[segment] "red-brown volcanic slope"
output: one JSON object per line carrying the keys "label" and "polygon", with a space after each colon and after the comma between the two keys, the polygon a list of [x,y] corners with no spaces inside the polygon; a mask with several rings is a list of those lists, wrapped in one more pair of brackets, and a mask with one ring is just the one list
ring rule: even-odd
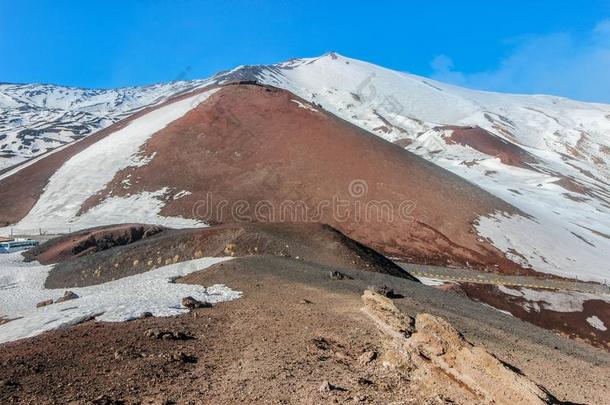
{"label": "red-brown volcanic slope", "polygon": [[[193,217],[212,223],[234,222],[231,205],[241,200],[239,218],[275,221],[313,221],[327,223],[359,241],[387,254],[414,260],[441,263],[453,262],[477,264],[496,264],[505,271],[516,272],[519,268],[486,242],[478,242],[472,226],[477,217],[497,210],[515,212],[513,207],[454,175],[400,148],[321,110],[315,111],[300,107],[294,100],[306,103],[287,91],[255,85],[240,84],[227,86],[181,118],[157,133],[143,146],[142,152],[155,158],[145,166],[129,168],[119,172],[103,192],[89,199],[81,209],[86,211],[110,195],[120,196],[169,187],[176,193],[185,190],[193,193],[178,199],[168,198],[162,215]],[[387,201],[388,212],[380,218],[365,213],[372,200]],[[309,208],[307,212],[280,204],[286,201],[300,201]],[[363,193],[356,186],[350,194],[350,183],[355,180],[365,181],[367,190]],[[404,201],[404,207],[415,207],[408,218],[400,215],[400,206]],[[342,201],[338,210],[331,209],[333,198]],[[329,204],[316,211],[325,200]],[[134,184],[126,189],[124,183]]]}
{"label": "red-brown volcanic slope", "polygon": [[[163,106],[182,99],[208,90],[213,87],[206,87],[195,91],[178,95],[158,105],[146,108],[127,118],[76,142],[61,150],[52,152],[42,159],[22,169],[16,174],[0,180],[0,200],[1,204],[0,215],[0,226],[5,226],[16,223],[24,217],[33,207],[40,196],[49,179],[67,160],[108,135],[123,128],[134,119],[141,117],[154,110]],[[18,165],[8,169],[17,168]]]}
{"label": "red-brown volcanic slope", "polygon": [[[606,325],[610,324],[610,303],[603,300],[592,299],[584,301],[582,311],[562,312],[546,309],[543,301],[529,301],[521,297],[511,296],[500,291],[497,286],[480,284],[465,283],[460,286],[467,296],[490,305],[498,309],[510,312],[513,316],[549,330],[554,330],[571,338],[584,340],[595,346],[610,350],[610,329],[601,330],[594,327],[585,320],[592,316],[596,316]],[[537,304],[535,309],[532,309],[532,304]],[[526,310],[525,304],[531,305]]]}
{"label": "red-brown volcanic slope", "polygon": [[452,130],[451,135],[444,139],[447,144],[458,144],[470,147],[485,154],[498,157],[504,164],[517,167],[526,168],[530,168],[528,163],[536,163],[536,158],[518,146],[503,139],[477,126],[473,127],[447,126],[440,129],[448,129]]}

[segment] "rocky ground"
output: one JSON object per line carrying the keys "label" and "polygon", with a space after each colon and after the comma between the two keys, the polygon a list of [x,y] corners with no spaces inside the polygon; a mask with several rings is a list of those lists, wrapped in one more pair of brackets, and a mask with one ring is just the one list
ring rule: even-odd
{"label": "rocky ground", "polygon": [[[489,403],[492,396],[496,403],[534,403],[541,400],[604,404],[610,394],[610,357],[606,352],[566,339],[457,295],[384,274],[322,265],[285,257],[257,256],[230,260],[184,278],[178,282],[208,284],[221,283],[243,292],[243,298],[172,318],[146,318],[124,323],[87,323],[1,346],[0,353],[0,403],[228,403],[247,402],[284,403]],[[368,286],[391,285],[395,292],[389,299],[373,294],[383,305],[375,310],[362,297]],[[490,390],[489,381],[475,377],[475,369],[490,370],[483,375],[504,376],[495,380],[496,390]],[[516,386],[521,394],[514,396]]]}

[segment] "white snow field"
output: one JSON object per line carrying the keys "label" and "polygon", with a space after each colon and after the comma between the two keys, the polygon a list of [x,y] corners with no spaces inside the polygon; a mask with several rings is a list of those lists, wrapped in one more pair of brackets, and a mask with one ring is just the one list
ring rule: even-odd
{"label": "white snow field", "polygon": [[181,306],[181,299],[187,296],[212,303],[234,300],[240,297],[241,293],[222,285],[203,286],[173,283],[176,278],[201,270],[231,258],[203,258],[169,265],[137,275],[126,277],[95,286],[69,289],[80,297],[79,298],[38,308],[35,304],[50,299],[55,300],[63,295],[66,289],[44,289],[44,282],[52,267],[40,265],[36,262],[24,263],[19,252],[0,255],[0,317],[13,320],[0,326],[0,343],[34,336],[47,331],[76,324],[92,318],[99,321],[112,322],[126,321],[137,318],[145,312],[149,312],[158,317],[177,315],[188,311]]}

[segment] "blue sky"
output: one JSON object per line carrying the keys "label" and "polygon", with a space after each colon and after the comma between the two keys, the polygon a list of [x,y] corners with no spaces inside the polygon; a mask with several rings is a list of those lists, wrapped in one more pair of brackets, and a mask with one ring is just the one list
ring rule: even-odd
{"label": "blue sky", "polygon": [[187,0],[61,1],[0,0],[0,82],[40,82],[99,88],[138,85],[184,78],[203,78],[241,64],[266,64],[296,57],[315,56],[331,50],[384,66],[474,88],[511,92],[556,94],[589,101],[610,102],[610,1],[531,1],[518,3],[514,1],[390,1],[374,3],[367,1],[191,1]]}

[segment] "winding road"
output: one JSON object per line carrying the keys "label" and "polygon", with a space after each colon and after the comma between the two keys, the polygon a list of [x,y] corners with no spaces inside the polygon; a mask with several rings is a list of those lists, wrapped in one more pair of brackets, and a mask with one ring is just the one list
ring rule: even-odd
{"label": "winding road", "polygon": [[604,295],[610,295],[610,286],[592,282],[587,282],[575,280],[557,279],[548,279],[531,276],[517,276],[483,272],[471,269],[440,267],[442,266],[420,265],[401,262],[395,262],[415,277],[423,277],[436,280],[451,281],[461,283],[467,283],[490,284],[507,286],[567,291],[572,291],[584,293]]}

